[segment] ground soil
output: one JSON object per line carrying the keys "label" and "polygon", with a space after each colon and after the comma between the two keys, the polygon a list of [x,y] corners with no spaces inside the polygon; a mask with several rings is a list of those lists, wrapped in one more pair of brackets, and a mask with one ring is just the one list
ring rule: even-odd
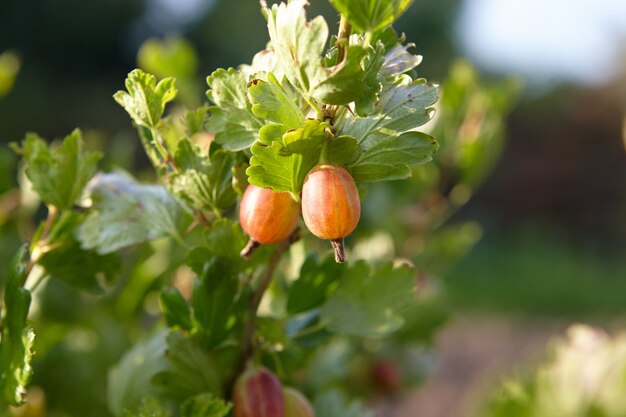
{"label": "ground soil", "polygon": [[505,375],[513,375],[525,366],[535,364],[544,357],[547,344],[552,337],[562,336],[569,324],[564,321],[537,319],[496,318],[481,316],[460,316],[440,332],[436,341],[436,351],[438,355],[438,364],[434,374],[423,386],[399,400],[385,402],[378,405],[376,414],[380,417],[479,417],[479,406],[488,391]]}

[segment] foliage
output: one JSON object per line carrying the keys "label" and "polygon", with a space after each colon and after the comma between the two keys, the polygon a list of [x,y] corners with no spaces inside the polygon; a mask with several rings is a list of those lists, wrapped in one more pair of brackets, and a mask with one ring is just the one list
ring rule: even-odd
{"label": "foliage", "polygon": [[[139,68],[129,73],[123,90],[114,94],[114,100],[129,114],[158,180],[141,182],[125,171],[97,172],[100,153],[89,150],[79,130],[52,144],[32,133],[13,147],[24,159],[25,182],[21,192],[46,205],[46,213],[5,283],[0,350],[2,403],[19,404],[31,374],[33,331],[27,321],[31,291],[41,292],[41,311],[31,312],[41,343],[42,370],[52,362],[62,369],[73,356],[85,369],[67,364],[69,374],[88,385],[89,376],[97,373],[91,410],[96,416],[224,417],[230,414],[233,383],[249,362],[262,364],[277,373],[283,382],[298,386],[312,398],[319,416],[370,416],[356,396],[373,396],[377,387],[363,372],[376,357],[409,358],[415,345],[427,344],[447,316],[437,299],[422,290],[423,280],[439,274],[441,266],[468,251],[481,233],[456,233],[459,229],[439,230],[443,218],[429,216],[430,223],[419,229],[401,216],[389,218],[398,226],[433,242],[431,253],[392,248],[388,256],[363,256],[379,249],[370,231],[380,228],[365,217],[356,232],[350,264],[336,264],[309,233],[300,232],[275,245],[260,247],[246,260],[240,254],[248,239],[235,217],[237,203],[248,183],[289,194],[298,203],[306,175],[319,163],[344,166],[363,190],[364,202],[377,191],[374,183],[411,178],[411,182],[386,184],[413,201],[451,201],[449,206],[435,212],[442,216],[465,203],[446,193],[457,186],[476,187],[498,156],[491,141],[501,138],[508,91],[496,104],[495,91],[485,92],[470,67],[462,63],[443,86],[453,98],[443,98],[441,119],[432,136],[424,125],[432,120],[439,87],[414,74],[421,59],[390,26],[411,2],[386,0],[330,1],[342,15],[338,36],[329,38],[329,27],[322,17],[307,18],[305,0],[295,0],[262,8],[271,42],[247,66],[216,70],[207,77],[207,104],[199,104],[196,83],[197,57],[183,39],[148,40],[139,52]],[[53,394],[50,407],[60,414],[78,413]],[[406,382],[417,383],[425,377],[423,368],[408,366]],[[451,169],[460,184],[437,183]],[[478,113],[491,124],[466,126]],[[440,142],[446,159],[432,162]],[[459,138],[450,130],[470,131],[476,136]],[[57,387],[44,378],[39,381],[51,394]],[[107,377],[92,363],[100,361],[108,371]]]}
{"label": "foliage", "polygon": [[97,161],[101,158],[101,154],[97,152],[83,152],[83,140],[78,129],[63,140],[63,144],[56,150],[50,150],[44,140],[35,134],[27,134],[21,146],[15,146],[16,151],[22,155],[27,164],[26,174],[42,201],[61,210],[69,209],[79,197],[85,184],[96,172]]}
{"label": "foliage", "polygon": [[76,231],[76,236],[84,249],[94,249],[100,254],[108,254],[124,247],[165,236],[181,239],[180,234],[186,225],[185,210],[178,201],[169,194],[164,187],[156,185],[140,185],[130,175],[121,173],[99,174],[94,177],[85,190],[85,205],[91,209],[89,213]]}
{"label": "foliage", "polygon": [[16,405],[21,404],[32,373],[31,363],[34,334],[32,329],[27,323],[27,317],[31,301],[31,293],[22,287],[26,276],[25,248],[22,248],[16,256],[11,267],[10,274],[5,284],[4,295],[4,306],[2,310],[3,327],[0,336],[0,400]]}

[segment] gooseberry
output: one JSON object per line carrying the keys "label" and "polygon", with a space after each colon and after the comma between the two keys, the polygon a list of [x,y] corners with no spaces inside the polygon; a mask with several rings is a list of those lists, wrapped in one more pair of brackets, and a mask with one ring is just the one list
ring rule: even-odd
{"label": "gooseberry", "polygon": [[345,253],[343,243],[343,239],[355,229],[358,223],[360,215],[360,202],[357,187],[350,173],[345,168],[335,165],[323,164],[317,166],[310,171],[304,181],[302,192],[302,212],[304,221],[308,229],[319,238],[330,240],[335,252],[335,258],[337,262],[345,262]]}

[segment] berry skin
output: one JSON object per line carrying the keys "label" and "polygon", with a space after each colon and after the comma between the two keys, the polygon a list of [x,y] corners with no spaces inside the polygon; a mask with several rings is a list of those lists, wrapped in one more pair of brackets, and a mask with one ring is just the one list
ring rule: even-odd
{"label": "berry skin", "polygon": [[335,255],[337,262],[345,262],[345,256],[343,249],[343,238],[350,234],[357,226],[360,215],[360,202],[357,187],[349,172],[340,166],[332,165],[319,165],[310,171],[304,182],[302,193],[302,211],[304,222],[309,230],[318,237],[330,240],[335,250]]}
{"label": "berry skin", "polygon": [[315,412],[311,404],[303,394],[297,390],[292,388],[284,388],[283,390],[285,405],[285,417],[315,417]]}
{"label": "berry skin", "polygon": [[[300,210],[299,204],[286,192],[275,192],[270,189],[263,188],[250,184],[246,189],[241,201],[239,215],[241,226],[251,240],[250,246],[256,247],[260,244],[272,244],[283,240],[290,236],[297,226]],[[242,256],[250,255],[243,250]]]}
{"label": "berry skin", "polygon": [[244,372],[237,380],[235,384],[233,398],[233,405],[234,417],[285,417],[285,406],[284,397],[281,384],[277,377],[270,371],[265,368],[253,368]]}

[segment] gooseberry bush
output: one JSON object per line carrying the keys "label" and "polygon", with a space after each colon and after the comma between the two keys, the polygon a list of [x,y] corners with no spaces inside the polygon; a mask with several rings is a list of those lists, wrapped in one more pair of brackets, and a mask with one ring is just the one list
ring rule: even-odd
{"label": "gooseberry bush", "polygon": [[[341,16],[337,35],[329,37],[329,26],[321,16],[308,19],[305,0],[260,7],[269,31],[268,48],[256,54],[250,65],[216,70],[208,78],[207,104],[184,109],[177,101],[177,82],[184,96],[192,84],[184,76],[158,78],[137,68],[113,98],[129,115],[157,178],[151,183],[141,182],[125,171],[99,172],[100,152],[88,149],[79,129],[53,145],[31,132],[12,147],[23,158],[23,194],[46,205],[46,216],[14,258],[4,282],[0,346],[0,404],[23,405],[30,381],[44,387],[52,415],[136,416],[233,417],[351,417],[371,415],[362,400],[423,380],[425,368],[408,347],[426,340],[445,319],[445,312],[427,301],[425,282],[470,248],[481,234],[477,224],[442,227],[448,217],[465,202],[496,161],[502,144],[502,118],[508,108],[511,88],[482,88],[470,66],[458,62],[446,84],[452,94],[440,101],[441,119],[429,130],[442,137],[441,159],[432,161],[440,146],[431,134],[416,130],[432,120],[439,87],[416,75],[421,59],[390,26],[412,2],[405,0],[330,0]],[[402,246],[394,253],[380,252],[380,234],[359,235],[359,221],[377,225],[360,206],[370,198],[384,202],[375,183],[394,181],[412,215],[396,215],[389,206],[376,217],[394,220]],[[161,54],[167,47],[153,40],[139,55]],[[17,409],[36,417],[37,399]],[[429,242],[429,250],[418,249],[408,236]]]}

